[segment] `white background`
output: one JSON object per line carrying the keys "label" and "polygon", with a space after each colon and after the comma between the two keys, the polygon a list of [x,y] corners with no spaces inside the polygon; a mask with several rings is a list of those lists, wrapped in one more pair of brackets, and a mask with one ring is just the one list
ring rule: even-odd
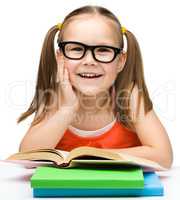
{"label": "white background", "polygon": [[98,0],[94,1],[80,0],[72,1],[74,0],[59,0],[47,1],[41,0],[37,1],[33,0],[29,1],[17,0],[7,0],[0,4],[0,159],[4,159],[11,154],[17,152],[20,141],[28,128],[33,116],[30,117],[18,125],[16,121],[19,115],[27,109],[32,99],[34,92],[40,53],[44,37],[49,28],[63,20],[68,13],[78,7],[88,4],[100,5],[106,7],[116,14],[120,20],[122,25],[134,33],[137,38],[141,49],[144,62],[144,70],[146,82],[151,97],[154,104],[154,108],[164,126],[167,130],[174,150],[174,165],[180,165],[180,158],[178,154],[180,142],[180,138],[179,134],[180,126],[178,122],[180,122],[179,108],[180,96],[180,80],[179,76],[180,60],[180,32],[179,21],[180,15],[178,1],[172,0],[153,0],[149,1],[139,0],[135,1],[129,0],[110,0]]}

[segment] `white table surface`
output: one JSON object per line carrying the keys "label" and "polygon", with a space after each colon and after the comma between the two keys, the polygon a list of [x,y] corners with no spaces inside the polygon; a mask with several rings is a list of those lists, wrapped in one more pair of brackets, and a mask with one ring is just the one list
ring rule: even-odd
{"label": "white table surface", "polygon": [[[32,194],[32,190],[30,186],[30,179],[35,169],[27,169],[15,164],[0,162],[0,199],[3,200],[25,200],[40,199],[42,200],[42,198],[33,198]],[[86,199],[90,200],[91,199],[113,199],[117,198],[125,200],[135,200],[139,199],[144,200],[144,199],[149,200],[179,200],[180,198],[180,167],[172,167],[172,169],[168,171],[164,172],[157,172],[160,177],[164,186],[165,194],[164,196],[160,197],[128,197],[124,198],[116,197],[102,198],[104,197],[90,198],[84,198],[86,197],[79,198],[82,200]],[[68,197],[62,198],[45,198],[46,200],[55,199],[63,199],[68,200],[74,198],[66,198]]]}

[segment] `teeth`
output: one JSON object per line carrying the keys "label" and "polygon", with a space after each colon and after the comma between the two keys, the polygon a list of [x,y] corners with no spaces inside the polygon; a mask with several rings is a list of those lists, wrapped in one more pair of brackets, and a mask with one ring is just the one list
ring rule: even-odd
{"label": "teeth", "polygon": [[85,77],[97,77],[102,76],[100,74],[90,73],[83,73],[79,74],[80,76]]}
{"label": "teeth", "polygon": [[82,76],[89,77],[93,77],[97,75],[95,74],[82,74]]}

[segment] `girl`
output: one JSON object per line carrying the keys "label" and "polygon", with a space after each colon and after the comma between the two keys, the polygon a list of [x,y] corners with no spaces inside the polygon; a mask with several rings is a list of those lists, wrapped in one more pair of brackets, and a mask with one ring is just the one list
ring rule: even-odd
{"label": "girl", "polygon": [[[54,148],[68,151],[80,146],[89,146],[107,149],[111,151],[121,152],[149,159],[157,162],[165,167],[170,168],[172,163],[172,148],[166,131],[154,111],[144,79],[142,59],[138,43],[134,35],[129,31],[122,27],[116,16],[108,10],[102,7],[92,6],[86,6],[75,10],[65,17],[63,23],[52,27],[48,32],[45,38],[41,54],[35,94],[30,106],[18,119],[18,123],[35,112],[35,116],[31,125],[20,145],[20,151],[25,151],[40,148]],[[54,43],[54,39],[58,31],[57,42],[59,48],[55,52]],[[124,51],[124,38],[127,42],[127,52]]]}

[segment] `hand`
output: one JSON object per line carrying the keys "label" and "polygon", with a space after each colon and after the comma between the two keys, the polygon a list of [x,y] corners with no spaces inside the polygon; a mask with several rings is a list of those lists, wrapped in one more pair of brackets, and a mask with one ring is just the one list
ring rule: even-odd
{"label": "hand", "polygon": [[59,97],[59,109],[66,108],[64,109],[69,109],[75,111],[77,111],[79,107],[79,101],[74,88],[72,86],[70,82],[68,69],[65,67],[64,63],[64,59],[62,55],[58,55],[57,58],[57,66],[58,70],[57,71],[57,75],[59,86],[58,93]]}

